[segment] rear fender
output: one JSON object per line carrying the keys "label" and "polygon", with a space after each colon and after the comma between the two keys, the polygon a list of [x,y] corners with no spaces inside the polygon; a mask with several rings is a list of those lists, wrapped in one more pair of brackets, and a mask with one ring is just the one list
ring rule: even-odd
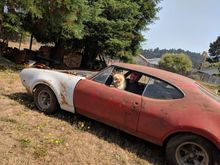
{"label": "rear fender", "polygon": [[164,143],[160,145],[166,145],[169,140],[176,135],[183,134],[191,134],[196,135],[202,137],[207,140],[215,146],[220,150],[220,142],[216,139],[218,139],[216,136],[209,132],[205,130],[201,129],[190,128],[190,129],[185,128],[184,130],[183,128],[180,130],[176,130],[171,132],[165,136],[164,135],[162,142]]}

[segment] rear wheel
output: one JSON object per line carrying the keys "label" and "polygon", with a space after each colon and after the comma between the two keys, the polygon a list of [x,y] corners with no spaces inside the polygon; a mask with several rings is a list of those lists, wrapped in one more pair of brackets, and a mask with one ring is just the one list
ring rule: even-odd
{"label": "rear wheel", "polygon": [[58,102],[54,93],[50,88],[45,85],[38,85],[35,90],[33,96],[34,94],[34,101],[37,108],[41,111],[47,114],[51,114],[55,113],[58,109],[59,108],[58,103]]}
{"label": "rear wheel", "polygon": [[169,165],[214,165],[217,160],[217,154],[219,154],[217,150],[210,142],[203,138],[195,135],[188,135],[184,134],[186,135],[178,135],[170,139],[167,145],[166,150],[166,157]]}

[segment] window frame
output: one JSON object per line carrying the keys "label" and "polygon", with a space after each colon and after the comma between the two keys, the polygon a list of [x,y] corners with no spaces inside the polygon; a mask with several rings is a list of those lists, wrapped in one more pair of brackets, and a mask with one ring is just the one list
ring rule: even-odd
{"label": "window frame", "polygon": [[[105,84],[107,80],[112,72],[114,70],[115,66],[109,66],[105,68],[90,78],[90,80],[101,84]],[[105,80],[105,82],[103,83],[96,81],[94,79],[105,72],[107,70],[111,68],[112,69],[111,72]]]}
{"label": "window frame", "polygon": [[[142,94],[143,97],[152,99],[164,101],[168,101],[177,100],[185,98],[185,93],[179,88],[172,84],[167,81],[164,80],[157,77],[146,74],[143,74],[149,77],[150,78],[147,85],[146,85],[144,90]],[[145,91],[146,91],[148,86],[151,79],[158,80],[163,82],[167,84],[168,85],[169,85],[178,91],[182,94],[182,97],[173,99],[168,99],[156,98],[152,98],[144,95]]]}
{"label": "window frame", "polygon": [[[105,85],[111,88],[110,86],[106,85],[106,81],[107,81],[110,75],[111,75],[115,68],[122,69],[128,71],[128,73],[131,73],[132,71],[137,72],[142,74],[142,76],[150,77],[149,78],[149,79],[145,85],[145,87],[141,94],[132,93],[132,92],[125,90],[120,90],[126,92],[140,96],[142,96],[146,98],[158,100],[165,101],[169,101],[183,99],[185,96],[185,94],[181,89],[167,81],[162,79],[145,73],[135,70],[127,68],[125,68],[118,66],[112,65],[110,66],[109,66],[105,68],[98,73],[91,77],[90,80],[91,80],[98,83]],[[173,99],[167,99],[157,98],[153,98],[145,96],[144,95],[145,91],[146,91],[148,86],[151,79],[158,80],[163,82],[167,84],[168,85],[169,85],[182,94],[182,97]],[[108,76],[103,83],[93,80],[100,75],[104,73],[104,71],[108,70],[110,68],[112,69],[110,74]],[[116,87],[115,89],[117,89]]]}

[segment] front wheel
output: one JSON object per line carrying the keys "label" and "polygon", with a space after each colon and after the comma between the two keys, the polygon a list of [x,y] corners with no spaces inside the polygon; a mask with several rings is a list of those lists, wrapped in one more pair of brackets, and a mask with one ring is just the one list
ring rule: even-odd
{"label": "front wheel", "polygon": [[195,135],[177,135],[169,140],[167,145],[166,148],[166,157],[169,165],[212,165],[217,164],[217,156],[218,152],[217,150],[210,142],[203,138]]}
{"label": "front wheel", "polygon": [[48,87],[44,85],[40,85],[38,86],[37,86],[35,90],[33,96],[34,94],[34,101],[37,108],[41,111],[47,114],[52,114],[56,112],[58,108],[58,103],[55,95],[53,91]]}

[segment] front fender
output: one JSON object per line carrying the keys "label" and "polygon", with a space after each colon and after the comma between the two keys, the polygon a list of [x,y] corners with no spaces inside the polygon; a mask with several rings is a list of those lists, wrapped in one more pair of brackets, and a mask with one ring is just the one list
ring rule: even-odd
{"label": "front fender", "polygon": [[55,71],[31,68],[29,69],[24,69],[20,74],[21,79],[23,84],[26,88],[31,93],[33,94],[34,90],[37,86],[38,85],[42,84],[48,86],[53,91],[56,96],[62,110],[63,109],[74,113],[75,111],[73,103],[73,95],[76,84],[82,79],[84,79],[83,77],[75,76]]}

